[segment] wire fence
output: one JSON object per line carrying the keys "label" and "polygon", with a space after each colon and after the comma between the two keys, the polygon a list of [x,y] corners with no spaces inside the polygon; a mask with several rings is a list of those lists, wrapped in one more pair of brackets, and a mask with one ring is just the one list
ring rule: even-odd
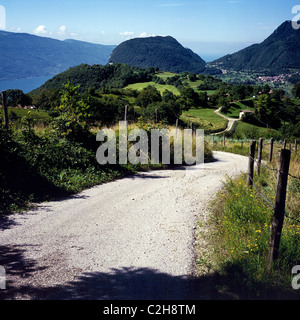
{"label": "wire fence", "polygon": [[[279,169],[273,168],[270,167],[261,162],[260,162],[249,154],[249,159],[250,159],[259,166],[263,167],[264,168],[273,172],[275,172],[283,174],[287,174],[288,176],[289,177],[298,181],[300,181],[300,177],[295,176],[289,173],[284,172]],[[263,195],[255,183],[253,178],[248,172],[248,176],[252,183],[258,195],[274,210],[275,210],[275,206],[272,201],[268,199],[265,195]],[[295,221],[300,224],[300,220],[295,218],[291,217],[285,209],[284,214],[284,216],[287,218],[292,220]]]}
{"label": "wire fence", "polygon": [[[275,168],[271,168],[262,163],[259,163],[257,159],[255,158],[253,158],[251,157],[252,160],[259,165],[269,170],[278,172],[283,173],[285,172],[279,171],[281,170]],[[289,173],[288,172],[288,176],[294,179],[300,180],[300,177],[297,177]]]}

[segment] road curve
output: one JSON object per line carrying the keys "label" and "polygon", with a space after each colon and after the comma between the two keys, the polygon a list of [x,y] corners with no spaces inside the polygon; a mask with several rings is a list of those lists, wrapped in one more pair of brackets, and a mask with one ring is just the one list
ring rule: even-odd
{"label": "road curve", "polygon": [[247,157],[215,151],[214,156],[217,161],[195,167],[142,173],[89,189],[77,195],[57,201],[39,204],[37,209],[26,213],[1,218],[0,247],[0,264],[6,268],[6,290],[0,290],[0,299],[84,299],[115,300],[138,299],[142,300],[157,299],[202,299],[205,293],[195,292],[194,288],[198,280],[193,276],[195,258],[194,253],[194,234],[197,219],[205,214],[206,206],[220,188],[226,175],[232,177],[247,169]]}
{"label": "road curve", "polygon": [[223,131],[216,133],[212,134],[215,135],[217,135],[222,134],[226,132],[233,132],[231,131],[235,130],[237,124],[238,123],[236,122],[241,120],[241,117],[238,119],[228,117],[220,113],[220,112],[222,108],[221,106],[220,108],[214,111],[215,113],[221,117],[222,117],[227,120],[228,120],[227,128]]}

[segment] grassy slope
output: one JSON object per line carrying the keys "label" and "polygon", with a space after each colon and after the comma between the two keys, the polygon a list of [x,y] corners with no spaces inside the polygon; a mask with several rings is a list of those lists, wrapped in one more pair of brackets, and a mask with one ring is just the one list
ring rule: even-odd
{"label": "grassy slope", "polygon": [[225,130],[227,126],[228,121],[221,117],[215,114],[213,109],[203,108],[205,109],[191,109],[188,111],[184,111],[181,117],[181,121],[182,119],[185,123],[187,122],[194,123],[200,125],[203,129],[211,132],[215,132]]}
{"label": "grassy slope", "polygon": [[261,137],[270,137],[274,134],[276,134],[276,130],[266,128],[257,126],[247,123],[240,121],[239,120],[237,127],[235,131],[235,135],[240,138],[242,139],[246,138],[246,134],[251,135],[249,136],[254,135],[250,138],[254,138],[255,139]]}
{"label": "grassy slope", "polygon": [[228,117],[233,118],[239,119],[240,112],[243,110],[247,110],[254,111],[255,109],[254,107],[250,107],[246,105],[239,101],[231,104],[229,109],[227,113],[221,113],[224,115]]}
{"label": "grassy slope", "polygon": [[158,84],[154,82],[147,82],[143,83],[137,83],[126,86],[125,89],[131,89],[140,91],[149,86],[150,85],[155,87],[161,93],[162,93],[166,90],[168,90],[170,91],[176,95],[180,95],[180,93],[176,87],[171,85],[164,85]]}

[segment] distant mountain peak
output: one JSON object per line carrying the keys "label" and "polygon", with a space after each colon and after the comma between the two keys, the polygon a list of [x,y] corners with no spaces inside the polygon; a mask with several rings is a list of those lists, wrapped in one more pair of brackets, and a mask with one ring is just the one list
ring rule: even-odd
{"label": "distant mountain peak", "polygon": [[255,44],[233,54],[227,55],[210,63],[210,65],[223,69],[239,71],[249,71],[247,70],[256,71],[267,70],[271,71],[282,72],[288,69],[300,69],[300,32],[292,27],[291,21],[285,21],[267,38],[259,44]]}
{"label": "distant mountain peak", "polygon": [[197,73],[201,73],[205,68],[206,62],[191,50],[183,47],[176,39],[171,36],[153,36],[155,37],[139,38],[135,38],[124,42],[114,49],[109,60],[110,63],[124,63],[133,66],[142,68],[157,67],[163,71],[168,71],[178,73],[185,71]]}

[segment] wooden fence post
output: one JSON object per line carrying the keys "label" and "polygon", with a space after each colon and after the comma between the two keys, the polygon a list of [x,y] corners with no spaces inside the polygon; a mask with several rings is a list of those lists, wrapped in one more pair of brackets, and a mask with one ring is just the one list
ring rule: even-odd
{"label": "wooden fence post", "polygon": [[4,116],[4,124],[5,128],[8,128],[9,124],[8,113],[6,101],[6,91],[2,91],[2,101]]}
{"label": "wooden fence post", "polygon": [[125,105],[125,111],[124,120],[126,123],[127,119],[127,115],[128,107],[129,106]]}
{"label": "wooden fence post", "polygon": [[226,141],[225,134],[223,134],[223,146],[227,145],[226,144]]}
{"label": "wooden fence post", "polygon": [[286,149],[286,146],[287,142],[288,141],[284,140],[283,145],[283,149]]}
{"label": "wooden fence post", "polygon": [[252,140],[250,144],[249,153],[248,171],[247,178],[247,187],[252,187],[253,183],[254,164],[255,151],[256,145],[256,141],[254,140]]}
{"label": "wooden fence post", "polygon": [[268,259],[268,266],[269,270],[271,270],[274,262],[278,259],[279,248],[281,235],[284,219],[285,210],[286,192],[287,188],[288,176],[291,154],[291,150],[282,149],[281,152],[279,168],[277,182],[277,187],[275,205],[273,220],[271,228],[271,232],[270,245]]}
{"label": "wooden fence post", "polygon": [[257,174],[260,175],[261,164],[262,158],[263,142],[263,138],[260,138],[259,140],[258,153]]}
{"label": "wooden fence post", "polygon": [[295,153],[297,153],[297,139],[295,139]]}
{"label": "wooden fence post", "polygon": [[271,163],[273,158],[273,151],[274,139],[272,138],[271,137],[270,144],[269,158],[269,162]]}

